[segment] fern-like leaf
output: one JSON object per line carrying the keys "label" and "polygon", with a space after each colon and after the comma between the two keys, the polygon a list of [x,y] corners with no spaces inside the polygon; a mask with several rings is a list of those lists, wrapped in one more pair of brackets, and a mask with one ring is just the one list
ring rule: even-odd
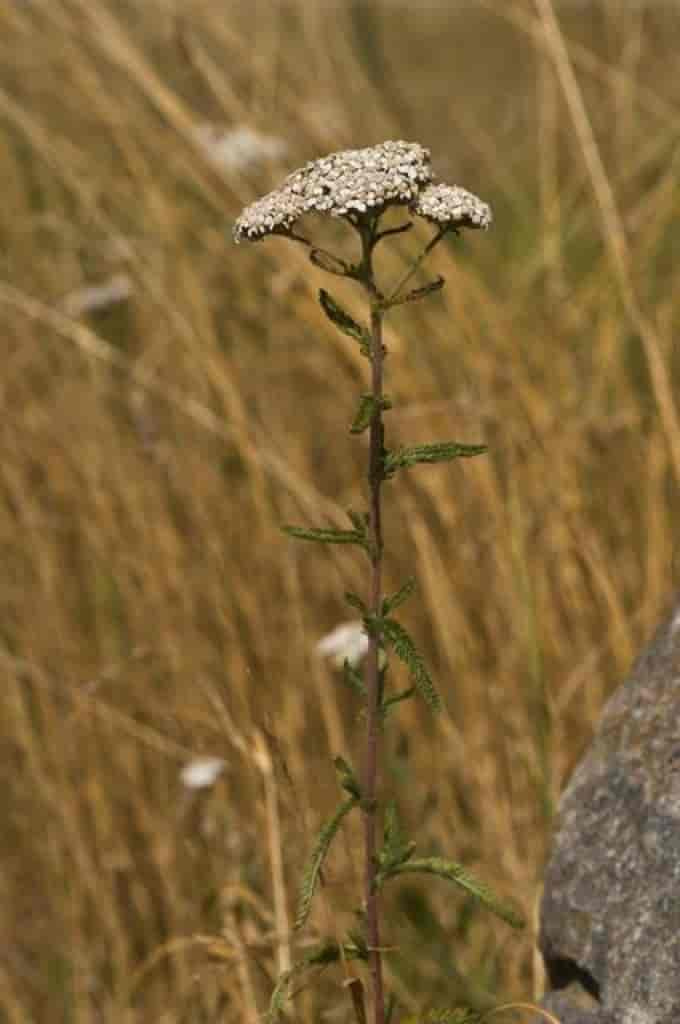
{"label": "fern-like leaf", "polygon": [[520,914],[499,899],[487,885],[476,878],[456,862],[438,857],[412,859],[380,871],[378,884],[382,885],[388,878],[407,873],[423,873],[430,874],[454,883],[471,895],[497,916],[515,928],[523,928],[525,923]]}
{"label": "fern-like leaf", "polygon": [[386,808],[385,817],[383,846],[378,855],[379,874],[389,873],[394,867],[407,861],[414,853],[416,846],[415,841],[407,841],[403,835],[401,828],[395,802],[391,801]]}
{"label": "fern-like leaf", "polygon": [[384,465],[385,478],[392,477],[398,469],[409,468],[417,464],[424,463],[429,464],[449,461],[459,458],[468,458],[483,454],[488,450],[487,445],[479,445],[463,444],[456,442],[441,442],[437,443],[420,445],[396,450],[388,453],[385,458]]}
{"label": "fern-like leaf", "polygon": [[319,289],[319,301],[322,309],[327,317],[341,332],[358,341],[362,355],[369,359],[371,352],[371,337],[369,332],[355,321],[325,289]]}
{"label": "fern-like leaf", "polygon": [[360,671],[355,667],[351,663],[347,658],[343,663],[343,682],[351,689],[363,699],[366,699],[367,691]]}
{"label": "fern-like leaf", "polygon": [[364,619],[368,617],[370,613],[366,605],[358,595],[348,590],[345,594],[345,599],[347,603],[361,614]]}
{"label": "fern-like leaf", "polygon": [[266,1024],[275,1024],[279,1017],[289,993],[290,986],[294,979],[305,971],[314,967],[322,967],[340,960],[340,949],[337,942],[329,940],[312,951],[303,959],[294,963],[289,970],[282,972],[278,979],[271,997],[268,1011],[265,1018]]}
{"label": "fern-like leaf", "polygon": [[437,692],[421,655],[407,632],[395,619],[385,618],[382,622],[382,633],[384,638],[393,648],[397,656],[406,664],[415,687],[431,709],[438,712],[441,708],[441,700]]}
{"label": "fern-like leaf", "polygon": [[383,616],[387,616],[407,600],[415,590],[416,582],[414,577],[410,577],[393,595],[384,599],[382,605],[382,612]]}
{"label": "fern-like leaf", "polygon": [[445,279],[439,276],[430,282],[422,286],[416,288],[401,296],[396,296],[385,304],[387,309],[395,306],[419,300],[433,293],[442,289],[445,285]]}
{"label": "fern-like leaf", "polygon": [[406,1018],[403,1024],[480,1024],[484,1016],[478,1011],[465,1007],[443,1008],[431,1010],[423,1014],[418,1014]]}
{"label": "fern-like leaf", "polygon": [[322,866],[331,844],[344,818],[357,803],[357,797],[352,796],[339,806],[332,818],[324,824],[319,833],[308,865],[303,877],[294,927],[296,931],[304,925],[309,915],[312,900]]}
{"label": "fern-like leaf", "polygon": [[412,686],[397,693],[385,698],[382,703],[381,708],[382,715],[385,720],[398,704],[414,696],[416,692],[416,688]]}
{"label": "fern-like leaf", "polygon": [[309,255],[310,261],[321,269],[328,273],[343,277],[355,277],[354,268],[343,260],[320,248],[311,248]]}
{"label": "fern-like leaf", "polygon": [[365,535],[356,530],[341,530],[333,528],[311,528],[286,525],[281,527],[282,531],[293,538],[326,544],[355,544],[368,550],[369,546]]}
{"label": "fern-like leaf", "polygon": [[361,433],[367,429],[377,411],[380,410],[386,411],[392,408],[392,403],[390,399],[385,396],[377,398],[371,393],[364,393],[360,396],[358,409],[350,428],[350,432],[356,434]]}
{"label": "fern-like leaf", "polygon": [[358,513],[351,509],[347,510],[347,515],[351,522],[355,530],[365,536],[367,533],[369,526],[369,516],[365,513]]}
{"label": "fern-like leaf", "polygon": [[349,795],[357,800],[361,800],[361,791],[360,786],[354,771],[347,761],[341,756],[334,757],[334,764],[341,786]]}

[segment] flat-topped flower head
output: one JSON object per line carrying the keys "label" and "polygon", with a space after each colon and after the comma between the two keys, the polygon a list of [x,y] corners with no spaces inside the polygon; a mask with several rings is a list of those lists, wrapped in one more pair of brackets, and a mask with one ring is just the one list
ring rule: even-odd
{"label": "flat-topped flower head", "polygon": [[486,230],[492,222],[491,207],[476,196],[460,186],[450,186],[443,184],[431,184],[420,192],[410,206],[412,212],[442,227],[449,227],[453,229],[460,227],[480,228]]}
{"label": "flat-topped flower head", "polygon": [[255,241],[268,235],[287,234],[304,211],[300,198],[291,192],[284,189],[279,189],[271,192],[245,208],[234,224],[233,236],[236,243],[243,241]]}
{"label": "flat-topped flower head", "polygon": [[373,147],[342,151],[309,163],[286,179],[284,187],[302,199],[306,212],[327,213],[335,217],[343,217],[394,204],[406,204],[414,199],[422,187],[432,180],[429,151],[419,144],[400,141],[388,141]]}
{"label": "flat-topped flower head", "polygon": [[271,234],[288,234],[298,217],[306,213],[324,213],[334,217],[354,218],[370,211],[378,212],[390,205],[406,205],[415,199],[422,188],[432,180],[429,151],[419,144],[400,141],[388,141],[373,147],[341,151],[311,162],[287,177],[281,187],[246,208],[236,222],[234,228],[234,241],[256,240]]}

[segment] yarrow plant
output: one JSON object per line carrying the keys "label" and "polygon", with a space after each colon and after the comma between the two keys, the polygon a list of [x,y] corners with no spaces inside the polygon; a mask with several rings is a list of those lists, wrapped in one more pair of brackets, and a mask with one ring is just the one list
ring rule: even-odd
{"label": "yarrow plant", "polygon": [[[320,308],[337,329],[354,339],[370,365],[370,390],[362,394],[350,430],[355,434],[369,431],[368,506],[364,512],[350,511],[348,527],[284,526],[290,536],[317,543],[354,545],[363,550],[369,564],[366,594],[347,593],[348,604],[361,616],[361,631],[369,640],[361,668],[357,657],[344,658],[343,677],[365,706],[365,739],[362,770],[358,773],[344,756],[334,759],[344,799],[319,832],[302,885],[295,926],[300,929],[307,920],[324,860],[345,817],[356,810],[363,815],[364,893],[357,917],[361,925],[342,942],[332,939],[321,944],[279,979],[270,1004],[270,1020],[282,1012],[291,982],[307,968],[344,960],[366,963],[370,978],[370,1010],[374,1024],[388,1024],[396,1002],[385,993],[383,974],[383,945],[380,894],[389,881],[408,873],[434,875],[456,884],[512,926],[521,927],[521,917],[456,862],[442,857],[416,855],[416,843],[403,836],[394,801],[381,806],[377,788],[384,726],[400,702],[419,695],[433,712],[440,712],[441,701],[421,654],[393,613],[415,590],[411,579],[392,595],[383,594],[383,485],[405,468],[481,455],[487,447],[448,441],[390,449],[386,443],[384,415],[393,405],[383,388],[384,359],[383,320],[395,306],[422,299],[445,286],[441,276],[410,290],[408,285],[430,251],[447,235],[458,235],[462,228],[487,229],[493,221],[489,205],[462,187],[434,182],[429,150],[416,143],[388,141],[374,147],[339,152],[311,162],[287,177],[282,186],[247,207],[236,221],[233,234],[237,243],[281,236],[306,246],[313,263],[325,272],[354,282],[364,290],[368,308],[367,324],[358,323],[326,289],[319,290]],[[387,290],[375,279],[374,254],[377,246],[388,237],[408,231],[413,223],[409,217],[397,227],[380,227],[384,213],[395,206],[434,225],[434,234],[395,285]],[[351,263],[311,243],[300,231],[300,219],[314,212],[343,220],[358,234],[359,256]],[[364,1024],[369,1020],[363,980],[357,975],[348,985],[357,1022]],[[405,689],[394,690],[388,677],[391,654],[404,663],[411,681]],[[481,1019],[466,1007],[438,1012],[435,1020],[466,1022]]]}

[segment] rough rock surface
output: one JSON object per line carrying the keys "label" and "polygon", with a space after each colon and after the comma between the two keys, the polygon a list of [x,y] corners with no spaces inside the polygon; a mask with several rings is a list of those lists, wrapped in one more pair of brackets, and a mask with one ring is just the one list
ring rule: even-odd
{"label": "rough rock surface", "polygon": [[549,992],[542,1004],[566,1024],[680,1024],[680,593],[671,614],[636,663],[630,677],[608,702],[593,742],[577,768],[561,800],[559,827],[546,875],[541,914],[540,946],[549,978]]}

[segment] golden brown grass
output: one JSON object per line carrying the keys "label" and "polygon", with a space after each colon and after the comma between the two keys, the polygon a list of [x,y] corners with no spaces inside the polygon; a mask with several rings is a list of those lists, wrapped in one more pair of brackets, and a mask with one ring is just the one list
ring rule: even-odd
{"label": "golden brown grass", "polygon": [[[425,848],[450,852],[533,913],[558,793],[607,697],[656,619],[671,590],[680,469],[677,259],[678,16],[670,5],[564,4],[557,22],[549,0],[474,0],[457,15],[447,5],[335,4],[303,0],[177,4],[153,0],[5,0],[0,10],[0,304],[3,324],[0,489],[3,830],[0,840],[0,1017],[10,1022],[255,1022],[266,1007],[274,975],[297,954],[287,931],[297,882],[315,827],[337,798],[330,753],[352,752],[358,730],[353,705],[312,651],[317,638],[347,615],[342,592],[363,587],[352,553],[310,549],[282,538],[280,522],[337,522],[358,497],[365,452],[346,432],[365,367],[350,342],[333,334],[315,304],[322,275],[286,242],[232,249],[228,227],[241,207],[302,161],[336,148],[404,136],[430,145],[441,173],[491,200],[498,220],[492,233],[438,251],[433,264],[449,281],[443,297],[391,317],[387,387],[397,402],[389,427],[400,441],[488,440],[491,456],[453,469],[421,469],[389,486],[387,525],[389,584],[415,572],[422,601],[404,616],[425,650],[449,712],[435,724],[411,706],[390,735],[385,781],[400,786],[402,812]],[[456,1001],[456,967],[503,996],[530,997],[539,985],[531,929],[519,940],[436,883],[395,888],[389,909],[390,983],[408,1008]],[[194,126],[204,120],[249,125],[290,141],[286,159],[237,174],[216,171],[195,141]],[[331,862],[314,926],[330,933],[345,924],[359,869],[358,835],[348,834]],[[76,321],[65,312],[64,295],[123,271],[134,283],[130,301]],[[325,979],[296,997],[295,1020],[349,1020],[348,998]],[[191,794],[178,781],[182,764],[200,752],[223,756],[228,769],[211,791]],[[383,269],[394,274],[409,240],[403,238]]]}

